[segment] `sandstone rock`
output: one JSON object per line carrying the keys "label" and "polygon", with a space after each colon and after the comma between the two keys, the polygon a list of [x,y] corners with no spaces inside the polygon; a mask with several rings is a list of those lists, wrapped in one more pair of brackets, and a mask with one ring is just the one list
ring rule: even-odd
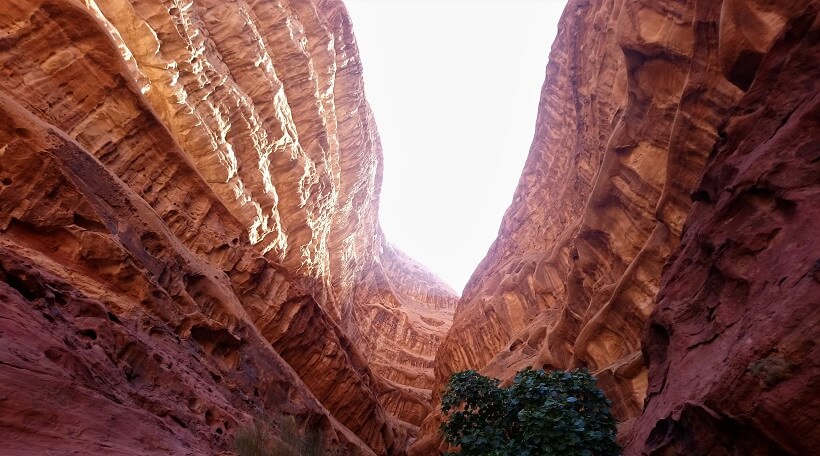
{"label": "sandstone rock", "polygon": [[59,451],[203,454],[227,449],[232,432],[256,413],[288,413],[327,432],[327,442],[363,454],[403,454],[409,434],[429,410],[433,352],[448,326],[456,295],[436,278],[391,249],[378,225],[381,155],[378,134],[363,92],[362,72],[349,19],[340,0],[166,2],[162,0],[13,0],[0,7],[0,238],[4,316],[0,328],[3,359],[0,386],[3,454],[16,454],[34,447]]}
{"label": "sandstone rock", "polygon": [[[0,394],[3,404],[0,439],[4,454],[28,454],[35,452],[146,454],[208,453],[227,447],[229,435],[252,415],[272,412],[292,414],[330,434],[329,444],[348,446],[353,453],[374,454],[365,443],[333,418],[254,326],[242,306],[241,282],[232,282],[253,264],[281,285],[287,277],[251,249],[214,249],[197,254],[184,246],[152,208],[78,144],[4,95],[0,95],[2,166],[0,264],[0,297],[4,318],[0,320],[2,355]],[[211,227],[230,226],[225,209],[214,204]],[[194,239],[218,240],[224,233],[201,231]],[[144,124],[135,135],[168,134]],[[220,260],[237,264],[232,271],[217,269]],[[166,150],[173,157],[174,147],[171,141]],[[187,173],[181,165],[178,176]]]}
{"label": "sandstone rock", "polygon": [[355,344],[362,348],[372,370],[383,378],[380,395],[385,408],[403,420],[417,427],[430,411],[431,390],[434,385],[433,362],[437,348],[449,328],[457,298],[455,292],[442,282],[425,267],[391,246],[385,246],[377,263],[364,272],[356,289],[354,301],[363,304],[361,314],[355,316],[356,320],[362,321],[361,326],[373,329]]}
{"label": "sandstone rock", "polygon": [[820,10],[816,4],[788,19],[782,33],[764,54],[755,78],[721,130],[721,137],[694,195],[696,202],[687,220],[682,243],[664,274],[656,308],[643,341],[645,356],[649,363],[649,386],[645,411],[635,422],[625,454],[783,454],[798,455],[813,454],[820,445],[820,349],[818,345],[820,322],[820,247],[816,225],[820,217],[820,81],[818,75],[820,56]]}
{"label": "sandstone rock", "polygon": [[[659,0],[627,2],[570,1],[565,10],[550,57],[540,103],[535,138],[513,201],[503,220],[498,237],[466,287],[455,314],[453,326],[438,351],[435,366],[438,394],[451,373],[470,368],[507,380],[525,365],[553,369],[589,367],[612,402],[616,418],[626,422],[641,414],[649,380],[640,347],[661,284],[662,268],[678,244],[692,203],[690,197],[704,171],[706,160],[719,138],[718,128],[728,117],[734,105],[753,84],[757,69],[788,22],[817,2],[727,1],[678,2]],[[433,454],[440,441],[437,431],[441,418],[435,411],[424,420],[421,439],[413,446],[412,454]],[[666,395],[689,398],[684,382]],[[757,108],[770,102],[763,94],[756,99]],[[653,422],[649,417],[639,432],[647,433]],[[654,417],[669,411],[660,407]]]}
{"label": "sandstone rock", "polygon": [[377,221],[382,159],[378,133],[364,94],[362,72],[349,19],[340,0],[197,0],[10,0],[0,7],[0,447],[9,455],[30,453],[207,454],[228,450],[233,432],[255,415],[284,413],[324,432],[324,444],[355,454],[402,455],[421,424],[423,434],[411,452],[432,455],[437,445],[437,396],[450,373],[470,367],[507,380],[523,366],[554,368],[590,367],[612,401],[628,454],[808,454],[816,447],[818,288],[816,233],[818,186],[818,2],[758,0],[613,2],[573,0],[567,6],[547,70],[533,146],[497,239],[471,279],[454,313],[456,293],[385,240]]}

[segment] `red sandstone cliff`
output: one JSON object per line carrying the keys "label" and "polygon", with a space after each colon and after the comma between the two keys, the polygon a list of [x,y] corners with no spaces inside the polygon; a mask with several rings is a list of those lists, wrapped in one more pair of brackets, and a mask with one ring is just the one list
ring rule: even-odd
{"label": "red sandstone cliff", "polygon": [[730,0],[689,2],[572,0],[565,11],[547,71],[531,153],[495,243],[466,288],[449,331],[456,295],[432,274],[388,244],[378,226],[381,151],[373,117],[364,98],[362,71],[348,18],[339,0],[266,0],[174,2],[159,0],[11,0],[0,6],[0,443],[2,453],[208,454],[228,449],[233,431],[259,413],[286,413],[325,431],[326,444],[356,454],[401,454],[426,415],[416,454],[431,454],[436,445],[436,392],[452,372],[471,367],[506,379],[523,366],[566,368],[586,366],[595,371],[620,420],[627,454],[810,454],[818,445],[818,231],[820,31],[817,1]]}
{"label": "red sandstone cliff", "polygon": [[627,439],[627,454],[746,454],[815,454],[820,446],[820,252],[817,225],[820,218],[820,20],[816,4],[792,16],[763,58],[748,91],[731,111],[694,194],[695,204],[687,219],[682,243],[664,272],[656,308],[643,339],[644,355],[650,366],[646,407]]}
{"label": "red sandstone cliff", "polygon": [[327,445],[344,447],[354,454],[404,454],[407,439],[429,410],[433,353],[449,324],[456,297],[452,290],[389,245],[377,225],[382,153],[374,121],[364,97],[361,69],[349,20],[340,0],[174,2],[159,0],[13,0],[0,6],[0,404],[0,446],[3,454],[26,454],[32,451],[134,454],[207,454],[227,449],[234,430],[258,414],[286,413],[327,432]]}
{"label": "red sandstone cliff", "polygon": [[[817,425],[817,283],[817,234],[808,224],[817,219],[818,159],[817,83],[820,67],[817,51],[817,2],[756,0],[694,1],[577,1],[570,1],[562,17],[543,88],[534,141],[513,201],[503,220],[498,237],[469,282],[458,305],[452,326],[434,361],[439,393],[450,374],[470,367],[506,380],[525,366],[565,369],[585,366],[594,372],[613,405],[631,454],[806,454],[816,447]],[[425,421],[413,454],[434,454],[440,417],[435,411]],[[785,371],[782,386],[767,385],[768,362]],[[630,434],[631,421],[641,413],[647,407]],[[653,310],[658,308],[649,332],[645,336]],[[759,434],[741,442],[749,432]]]}

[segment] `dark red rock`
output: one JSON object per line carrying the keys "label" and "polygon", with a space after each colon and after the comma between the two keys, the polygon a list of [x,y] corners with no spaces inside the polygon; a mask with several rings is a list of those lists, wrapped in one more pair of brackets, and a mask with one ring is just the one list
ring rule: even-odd
{"label": "dark red rock", "polygon": [[815,455],[820,447],[820,230],[820,20],[814,7],[803,13],[791,18],[780,37],[762,60],[745,96],[739,101],[724,127],[699,186],[693,196],[697,201],[688,217],[682,243],[664,272],[656,309],[642,344],[649,367],[649,384],[645,409],[627,438],[626,455]]}

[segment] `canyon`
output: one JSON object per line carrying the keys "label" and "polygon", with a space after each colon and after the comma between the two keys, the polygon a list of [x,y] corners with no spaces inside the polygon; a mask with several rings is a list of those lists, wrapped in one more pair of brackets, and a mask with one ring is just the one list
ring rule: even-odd
{"label": "canyon", "polygon": [[378,193],[381,182],[381,150],[373,118],[364,98],[362,72],[349,22],[341,2],[271,2],[53,1],[15,1],[2,7],[0,146],[0,249],[3,304],[0,397],[4,455],[32,451],[135,454],[203,454],[230,449],[229,434],[255,417],[281,412],[325,432],[329,444],[363,454],[400,454],[430,408],[434,353],[452,318],[457,294],[386,241],[378,225]]}
{"label": "canyon", "polygon": [[322,447],[353,455],[435,455],[442,449],[438,400],[450,375],[467,368],[508,381],[524,366],[548,369],[587,368],[596,375],[620,424],[619,439],[627,455],[811,454],[820,444],[820,348],[820,246],[816,222],[820,216],[820,6],[817,0],[568,1],[547,66],[533,144],[497,239],[460,295],[386,239],[378,217],[383,158],[376,122],[365,97],[365,81],[351,21],[341,0],[8,0],[0,8],[0,448],[3,454],[231,454],[234,433],[254,420],[289,415],[302,427],[321,430]]}

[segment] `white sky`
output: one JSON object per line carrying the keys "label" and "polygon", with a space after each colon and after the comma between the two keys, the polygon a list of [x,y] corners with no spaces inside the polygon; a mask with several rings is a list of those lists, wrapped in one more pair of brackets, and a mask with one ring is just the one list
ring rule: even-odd
{"label": "white sky", "polygon": [[365,91],[376,117],[384,152],[384,179],[380,206],[381,224],[389,241],[426,266],[460,292],[497,235],[502,215],[509,205],[533,137],[537,106],[549,52],[566,0],[346,0],[364,67]]}

